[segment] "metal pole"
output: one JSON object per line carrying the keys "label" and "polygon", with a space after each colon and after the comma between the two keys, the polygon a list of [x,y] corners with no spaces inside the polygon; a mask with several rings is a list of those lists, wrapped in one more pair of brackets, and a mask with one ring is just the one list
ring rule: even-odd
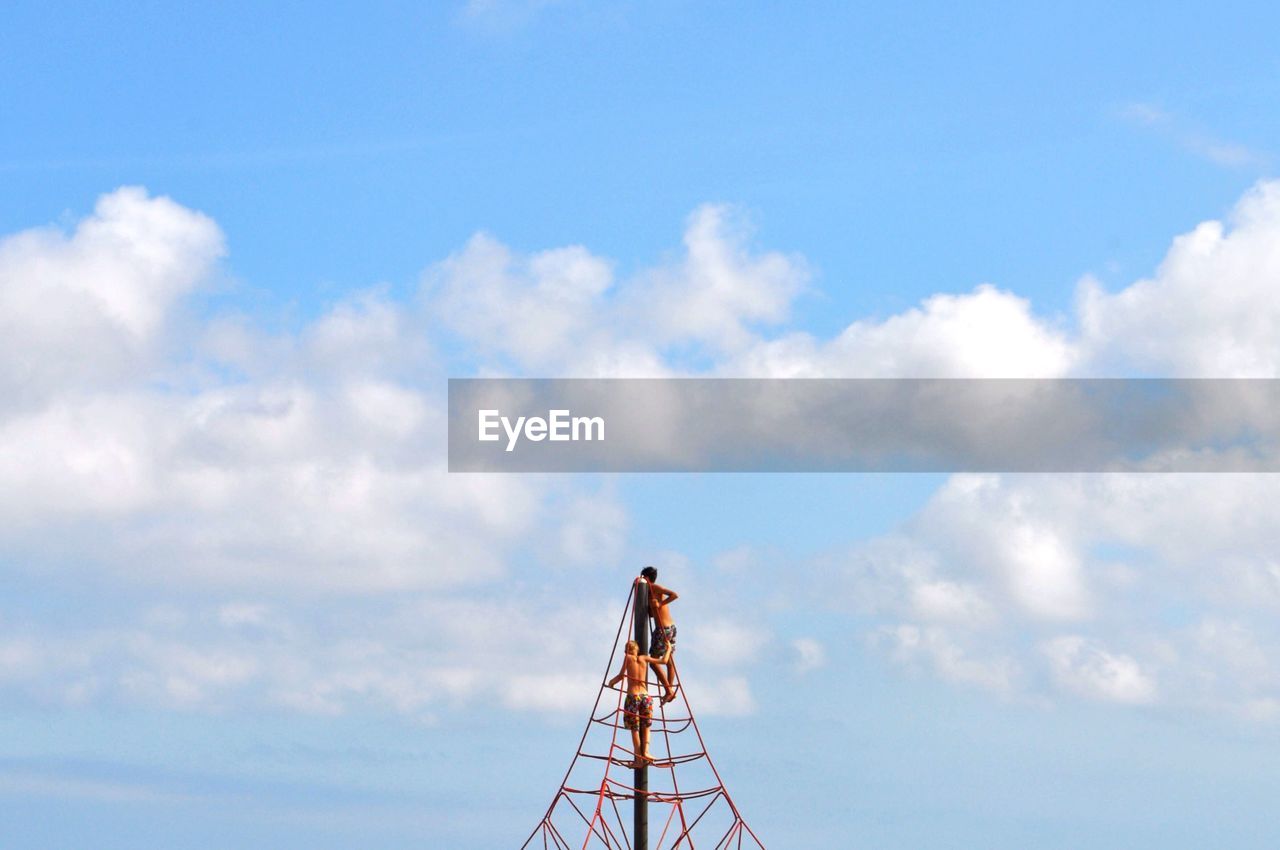
{"label": "metal pole", "polygon": [[[647,795],[648,785],[647,764],[640,760],[640,754],[637,752],[633,783],[635,790],[633,805],[633,850],[648,850],[648,828]],[[634,610],[634,638],[638,646],[638,655],[645,655],[649,654],[649,585],[647,580],[636,581],[636,594]]]}

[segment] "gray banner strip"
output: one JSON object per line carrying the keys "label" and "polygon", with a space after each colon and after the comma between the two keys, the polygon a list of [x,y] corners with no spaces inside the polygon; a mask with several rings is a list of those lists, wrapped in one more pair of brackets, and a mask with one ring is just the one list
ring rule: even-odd
{"label": "gray banner strip", "polygon": [[919,472],[1280,471],[1280,380],[1054,379],[449,379],[449,471],[456,472]]}

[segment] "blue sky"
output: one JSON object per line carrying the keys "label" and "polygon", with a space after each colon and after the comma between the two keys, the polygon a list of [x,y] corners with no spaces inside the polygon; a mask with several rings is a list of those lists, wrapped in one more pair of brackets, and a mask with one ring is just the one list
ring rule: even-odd
{"label": "blue sky", "polygon": [[1258,5],[856,6],[476,0],[469,3],[331,5],[15,3],[0,40],[0,481],[0,818],[13,848],[517,847],[548,803],[578,737],[630,575],[654,562],[678,589],[684,670],[710,746],[745,815],[770,847],[1269,847],[1280,702],[1280,595],[1268,476],[447,476],[441,410],[447,375],[1274,376],[1280,371],[1279,245],[1277,14]]}

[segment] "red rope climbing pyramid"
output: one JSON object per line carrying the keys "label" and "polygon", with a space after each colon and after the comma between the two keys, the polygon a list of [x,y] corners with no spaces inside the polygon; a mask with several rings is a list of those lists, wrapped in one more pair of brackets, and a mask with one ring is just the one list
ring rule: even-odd
{"label": "red rope climbing pyramid", "polygon": [[[644,772],[632,768],[631,737],[624,724],[625,687],[602,685],[576,753],[557,792],[540,823],[521,846],[521,850],[587,850],[592,847],[619,850],[733,850],[764,847],[740,815],[709,756],[673,662],[669,673],[677,692],[675,700],[663,706],[657,698],[661,691],[649,670],[650,693],[655,695],[650,749],[655,760]],[[617,633],[603,683],[616,671],[627,636],[625,627],[635,619],[638,581],[633,587]],[[648,840],[644,845],[633,836],[634,804],[647,808]]]}

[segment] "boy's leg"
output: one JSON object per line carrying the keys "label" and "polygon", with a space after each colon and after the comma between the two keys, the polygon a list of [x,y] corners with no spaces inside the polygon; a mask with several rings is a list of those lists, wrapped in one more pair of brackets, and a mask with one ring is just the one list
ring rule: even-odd
{"label": "boy's leg", "polygon": [[661,701],[664,704],[668,703],[675,699],[676,691],[676,687],[672,684],[674,680],[674,655],[673,653],[668,664],[654,665],[655,675],[665,690]]}
{"label": "boy's leg", "polygon": [[660,701],[664,704],[672,701],[675,697],[676,690],[673,686],[674,674],[672,662],[674,657],[676,630],[674,625],[666,628],[655,628],[650,650],[653,655],[660,656],[670,652],[668,663],[657,662],[650,665],[654,671],[655,677],[665,690]]}
{"label": "boy's leg", "polygon": [[659,663],[654,663],[650,665],[658,682],[664,689],[663,703],[670,702],[674,697],[674,691],[671,685],[669,676],[666,671],[667,665]]}

